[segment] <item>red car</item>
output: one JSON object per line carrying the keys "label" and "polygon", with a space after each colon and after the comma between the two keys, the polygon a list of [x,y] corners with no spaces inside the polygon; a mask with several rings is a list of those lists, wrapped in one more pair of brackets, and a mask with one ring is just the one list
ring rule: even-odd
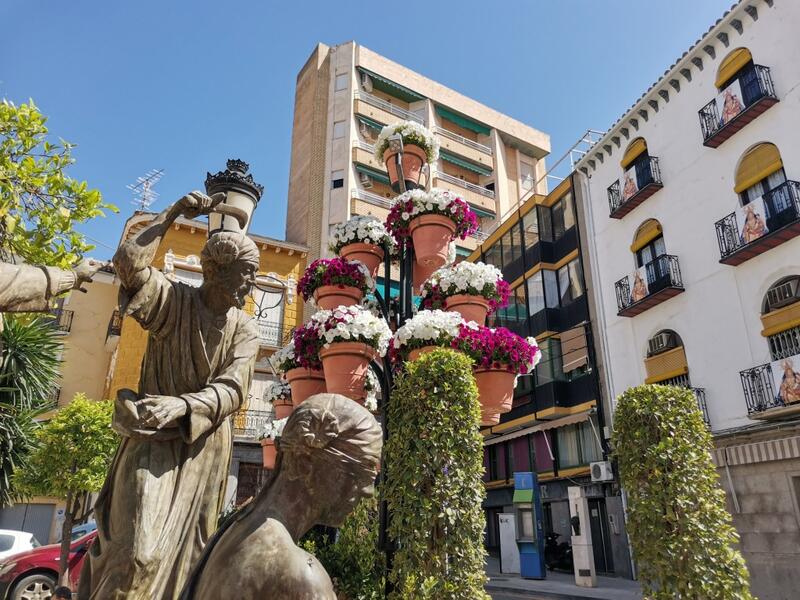
{"label": "red car", "polygon": [[[58,570],[60,555],[60,544],[45,545],[7,557],[0,563],[0,600],[45,600],[51,597],[57,585]],[[70,587],[76,591],[84,557],[98,532],[94,531],[77,539],[71,543],[69,558],[69,571]]]}

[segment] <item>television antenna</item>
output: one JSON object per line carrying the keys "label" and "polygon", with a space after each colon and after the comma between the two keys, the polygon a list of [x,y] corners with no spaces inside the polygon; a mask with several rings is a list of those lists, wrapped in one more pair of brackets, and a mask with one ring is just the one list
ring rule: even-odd
{"label": "television antenna", "polygon": [[135,205],[139,211],[146,211],[157,199],[159,194],[152,189],[155,184],[160,180],[164,173],[164,169],[153,169],[138,177],[135,183],[129,184],[125,187],[134,193],[135,198],[131,203]]}

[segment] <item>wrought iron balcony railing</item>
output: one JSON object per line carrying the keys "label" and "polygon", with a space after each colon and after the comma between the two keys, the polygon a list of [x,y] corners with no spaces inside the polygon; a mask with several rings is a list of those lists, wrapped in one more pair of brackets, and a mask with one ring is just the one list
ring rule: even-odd
{"label": "wrought iron balcony railing", "polygon": [[611,218],[620,218],[637,206],[663,186],[660,171],[658,158],[651,156],[647,162],[643,161],[636,169],[636,189],[626,193],[625,186],[620,180],[615,181],[607,190]]}
{"label": "wrought iron balcony railing", "polygon": [[412,120],[424,125],[425,123],[423,118],[417,114],[394,105],[389,102],[365,92],[356,92],[354,96],[356,100],[360,100],[375,107],[385,111],[404,120]]}
{"label": "wrought iron balcony railing", "polygon": [[784,407],[784,403],[778,396],[775,389],[771,364],[767,363],[747,370],[741,371],[740,376],[744,393],[748,414],[760,413],[770,409]]}
{"label": "wrought iron balcony railing", "polygon": [[715,223],[716,233],[721,256],[720,263],[737,265],[774,247],[800,234],[800,183],[791,180],[783,183],[762,195],[764,214],[761,214],[760,206],[748,205],[731,213]]}
{"label": "wrought iron balcony railing", "polygon": [[62,333],[67,333],[71,331],[72,324],[75,311],[61,308],[55,308],[50,311],[50,315],[52,316],[52,327]]}
{"label": "wrought iron balcony railing", "polygon": [[234,436],[256,440],[259,432],[264,429],[267,423],[274,417],[272,411],[258,410],[241,410],[233,414],[233,430]]}
{"label": "wrought iron balcony railing", "polygon": [[479,151],[488,155],[492,155],[492,149],[489,147],[459,135],[444,128],[435,125],[432,130],[439,135],[445,137],[469,147]]}
{"label": "wrought iron balcony railing", "polygon": [[769,67],[754,64],[752,68],[744,70],[738,79],[741,95],[741,110],[733,116],[721,114],[717,96],[713,99],[698,112],[705,146],[716,147],[723,142],[778,101],[774,88]]}
{"label": "wrought iron balcony railing", "polygon": [[710,420],[707,408],[705,389],[692,387],[691,389],[694,393],[696,397],[698,405],[706,425],[710,427]]}
{"label": "wrought iron balcony railing", "polygon": [[616,282],[615,287],[619,316],[634,316],[655,305],[684,291],[678,259],[675,255],[662,254],[644,266],[645,279],[634,280],[632,285],[631,276],[626,276]]}

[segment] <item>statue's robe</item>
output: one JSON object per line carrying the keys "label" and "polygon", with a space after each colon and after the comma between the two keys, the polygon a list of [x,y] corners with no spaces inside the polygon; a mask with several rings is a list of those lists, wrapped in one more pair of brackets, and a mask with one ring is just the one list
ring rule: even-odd
{"label": "statue's robe", "polygon": [[156,430],[139,427],[133,404],[124,392],[118,394],[113,427],[124,436],[94,509],[99,533],[89,552],[80,581],[79,598],[97,600],[155,600],[176,598],[215,528],[223,503],[232,449],[232,429],[229,416],[239,408],[247,396],[254,369],[258,345],[257,329],[252,317],[233,307],[226,316],[216,320],[203,305],[198,289],[169,279],[151,266],[146,281],[139,290],[120,289],[120,310],[136,319],[149,333],[139,381],[139,398],[145,394],[179,396],[188,403],[189,413],[174,426]]}

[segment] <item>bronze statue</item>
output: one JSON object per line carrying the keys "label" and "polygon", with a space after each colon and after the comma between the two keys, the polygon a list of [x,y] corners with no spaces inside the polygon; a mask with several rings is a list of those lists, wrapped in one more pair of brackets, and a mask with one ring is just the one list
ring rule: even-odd
{"label": "bronze statue", "polygon": [[312,556],[298,547],[296,542],[315,524],[338,527],[361,499],[374,493],[374,481],[379,467],[382,444],[382,429],[369,411],[349,398],[335,394],[318,394],[301,403],[289,418],[279,440],[279,451],[274,476],[266,488],[224,528],[216,534],[196,568],[189,583],[181,596],[181,600],[218,600],[225,597],[245,600],[337,600],[331,581],[322,565]]}
{"label": "bronze statue", "polygon": [[194,191],[161,213],[132,239],[121,245],[113,259],[120,282],[120,311],[133,317],[149,334],[142,364],[138,392],[119,390],[113,424],[123,438],[95,507],[98,535],[92,545],[82,573],[78,595],[81,600],[143,599],[176,599],[213,532],[223,503],[232,448],[231,416],[247,397],[258,349],[258,332],[254,320],[242,310],[259,266],[259,252],[254,242],[241,233],[220,232],[211,236],[200,255],[204,281],[198,289],[169,279],[151,265],[161,239],[179,215],[192,219],[210,213],[225,195],[208,196]]}

